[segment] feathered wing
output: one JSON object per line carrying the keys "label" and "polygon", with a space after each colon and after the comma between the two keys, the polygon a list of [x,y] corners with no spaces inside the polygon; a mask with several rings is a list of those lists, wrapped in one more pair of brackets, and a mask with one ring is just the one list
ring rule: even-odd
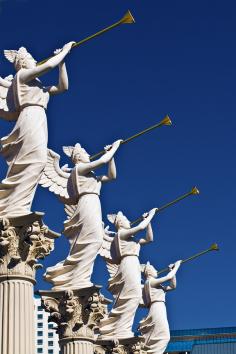
{"label": "feathered wing", "polygon": [[112,262],[108,260],[106,260],[106,265],[108,272],[110,276],[110,280],[114,278],[114,277],[117,273],[119,266],[119,265]]}
{"label": "feathered wing", "polygon": [[107,226],[104,230],[103,238],[103,242],[100,250],[99,253],[105,260],[109,260],[112,261],[111,249],[111,245],[114,238],[115,232],[109,231],[109,226]]}
{"label": "feathered wing", "polygon": [[64,172],[60,167],[59,163],[60,159],[60,155],[56,153],[52,150],[48,149],[47,159],[47,163],[44,169],[41,177],[39,183],[42,187],[47,188],[52,192],[63,199],[64,200],[69,200],[68,187],[68,181],[70,174],[71,173]]}
{"label": "feathered wing", "polygon": [[4,54],[5,58],[11,62],[12,63],[14,63],[15,60],[18,52],[17,50],[4,50]]}
{"label": "feathered wing", "polygon": [[106,266],[110,276],[110,279],[114,277],[117,272],[118,268],[118,266],[114,261],[111,254],[111,245],[113,241],[115,233],[116,232],[109,231],[109,226],[108,226],[104,229],[104,233],[102,246],[99,252],[99,253],[104,259],[106,263]]}
{"label": "feathered wing", "polygon": [[7,120],[16,120],[19,114],[16,110],[15,108],[13,92],[12,83],[13,77],[14,76],[10,75],[1,80],[0,78],[0,117],[1,117]]}
{"label": "feathered wing", "polygon": [[65,204],[65,205],[64,209],[67,215],[67,219],[70,220],[74,215],[77,208],[77,205],[71,205]]}
{"label": "feathered wing", "polygon": [[5,78],[1,81],[0,82],[0,109],[7,110],[7,99],[6,101],[8,91],[11,85],[12,79],[13,81],[13,77],[14,76],[10,75],[9,76]]}

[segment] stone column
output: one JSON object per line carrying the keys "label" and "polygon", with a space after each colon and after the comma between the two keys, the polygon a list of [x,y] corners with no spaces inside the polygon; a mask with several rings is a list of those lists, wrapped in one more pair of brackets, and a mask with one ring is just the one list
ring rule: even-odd
{"label": "stone column", "polygon": [[42,259],[53,250],[54,242],[54,238],[60,236],[48,229],[42,222],[42,213],[38,213],[22,217],[0,219],[0,354],[35,354],[35,349],[34,334],[35,330],[34,319],[33,285],[35,284],[35,275],[36,269],[42,267],[38,262],[38,259]]}
{"label": "stone column", "polygon": [[49,321],[55,322],[57,325],[57,331],[59,335],[59,343],[62,353],[63,354],[94,354],[94,345],[98,331],[98,323],[107,313],[107,305],[109,301],[99,294],[100,287],[96,286],[78,290],[56,291],[38,291],[42,299],[42,305],[46,311],[50,312]]}

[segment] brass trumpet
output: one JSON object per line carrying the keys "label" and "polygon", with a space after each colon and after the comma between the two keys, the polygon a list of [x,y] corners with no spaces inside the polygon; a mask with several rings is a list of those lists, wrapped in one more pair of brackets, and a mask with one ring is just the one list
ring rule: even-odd
{"label": "brass trumpet", "polygon": [[[182,260],[181,264],[188,262],[205,254],[211,251],[219,251],[219,248],[217,244],[215,243],[213,244],[207,249],[192,256],[184,260]],[[163,269],[159,271],[158,272],[158,277],[159,275],[160,274],[168,271],[170,270],[168,267]]]}
{"label": "brass trumpet", "polygon": [[[125,144],[138,137],[148,132],[164,125],[171,125],[172,123],[168,115],[162,120],[162,121],[140,132],[122,141],[121,144]],[[107,151],[103,150],[92,156],[90,158],[91,161],[98,157],[102,155]]]}
{"label": "brass trumpet", "polygon": [[[163,210],[173,205],[182,200],[191,195],[198,195],[200,193],[197,187],[193,187],[189,192],[183,195],[168,203],[164,205],[156,210],[156,213],[158,213]],[[130,223],[131,227],[132,225],[142,221],[143,219],[143,217],[141,217]]]}
{"label": "brass trumpet", "polygon": [[[94,34],[89,36],[82,40],[73,44],[72,47],[73,48],[77,47],[86,42],[108,31],[122,24],[130,24],[135,23],[135,21],[130,11],[128,10],[126,13],[120,20],[113,24],[99,31]],[[42,64],[46,62],[48,60],[54,56],[51,56],[37,63],[37,66]]]}

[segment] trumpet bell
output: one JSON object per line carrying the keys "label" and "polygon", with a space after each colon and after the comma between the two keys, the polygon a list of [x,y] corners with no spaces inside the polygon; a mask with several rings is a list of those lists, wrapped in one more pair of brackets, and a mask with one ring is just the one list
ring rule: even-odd
{"label": "trumpet bell", "polygon": [[212,250],[219,251],[219,248],[217,244],[215,243],[211,245],[210,249]]}
{"label": "trumpet bell", "polygon": [[120,23],[125,24],[130,24],[135,23],[135,21],[130,11],[128,10],[121,20],[120,19]]}
{"label": "trumpet bell", "polygon": [[194,187],[193,189],[192,187],[191,194],[196,195],[200,194],[200,191],[196,188],[198,187]]}
{"label": "trumpet bell", "polygon": [[165,125],[169,125],[167,126],[172,125],[172,122],[168,115],[161,121],[161,124]]}

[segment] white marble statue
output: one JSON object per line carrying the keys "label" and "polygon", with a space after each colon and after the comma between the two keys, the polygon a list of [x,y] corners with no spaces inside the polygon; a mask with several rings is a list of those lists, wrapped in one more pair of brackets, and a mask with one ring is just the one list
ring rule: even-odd
{"label": "white marble statue", "polygon": [[[144,269],[144,275],[146,279],[143,291],[143,301],[145,305],[149,310],[147,317],[140,321],[139,328],[145,339],[145,349],[147,353],[154,354],[163,354],[167,346],[170,339],[170,333],[165,303],[165,298],[166,292],[176,289],[176,275],[181,263],[181,259],[174,264],[169,265],[170,272],[165,276],[157,279],[158,271],[148,262]],[[170,282],[167,286],[162,284],[166,282]]]}
{"label": "white marble statue", "polygon": [[[64,147],[63,150],[72,160],[75,166],[69,174],[58,167],[60,156],[51,150],[48,151],[48,161],[43,173],[40,183],[43,187],[48,187],[53,192],[67,205],[65,209],[69,217],[64,224],[64,232],[70,243],[70,249],[68,257],[54,266],[47,268],[45,279],[53,284],[53,290],[78,289],[84,288],[92,286],[91,279],[92,272],[95,259],[102,245],[104,235],[100,199],[100,191],[102,183],[110,181],[116,178],[116,168],[113,156],[119,147],[122,140],[117,140],[110,146],[105,147],[106,154],[91,163],[89,155],[78,143],[73,147]],[[103,166],[104,164],[108,164],[108,175],[96,176],[93,170]],[[68,204],[76,204],[76,207]]]}
{"label": "white marble statue", "polygon": [[[111,243],[111,250],[112,262],[108,262],[108,267],[111,277],[109,280],[109,291],[112,293],[115,300],[112,308],[107,318],[100,321],[100,338],[105,339],[117,339],[133,337],[132,327],[135,313],[140,303],[142,297],[141,282],[141,268],[139,258],[140,246],[147,244],[153,241],[153,234],[150,222],[155,214],[156,207],[149,212],[143,215],[143,220],[135,227],[131,228],[129,221],[121,211],[116,215],[108,215],[108,220],[115,224],[117,231]],[[135,235],[146,228],[146,234],[145,238],[136,239]]]}
{"label": "white marble statue", "polygon": [[[43,64],[37,66],[35,60],[27,50],[23,47],[18,50],[5,50],[4,53],[6,58],[13,63],[17,73],[14,78],[10,76],[4,79],[0,78],[0,117],[6,120],[16,120],[15,127],[9,135],[0,139],[0,153],[6,159],[8,166],[7,176],[0,184],[0,216],[12,216],[25,215],[30,213],[31,205],[40,176],[46,164],[47,158],[47,142],[48,138],[46,112],[45,113],[50,95],[54,95],[62,92],[68,89],[68,79],[64,59],[69,52],[74,42],[71,42],[64,45],[63,50],[56,50],[53,57]],[[59,67],[59,85],[44,87],[38,78],[57,66]]]}

